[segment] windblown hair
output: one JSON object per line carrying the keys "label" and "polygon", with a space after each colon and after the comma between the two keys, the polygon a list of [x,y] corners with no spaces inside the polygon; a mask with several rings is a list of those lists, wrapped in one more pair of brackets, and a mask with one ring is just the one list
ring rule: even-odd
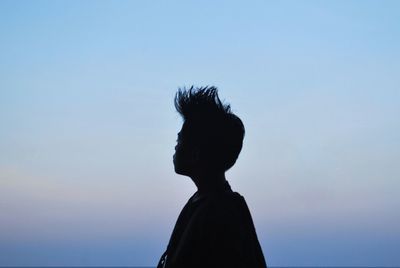
{"label": "windblown hair", "polygon": [[237,159],[242,147],[245,131],[244,126],[239,117],[232,113],[230,105],[222,102],[218,95],[218,90],[215,86],[194,88],[193,86],[189,88],[179,89],[175,96],[175,108],[182,117],[184,121],[184,139],[193,146],[197,147],[203,156],[203,160],[212,168],[225,171],[232,167]]}

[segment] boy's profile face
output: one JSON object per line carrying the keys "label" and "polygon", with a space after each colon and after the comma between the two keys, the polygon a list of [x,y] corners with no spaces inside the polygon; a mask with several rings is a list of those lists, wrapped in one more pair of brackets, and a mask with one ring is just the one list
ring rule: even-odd
{"label": "boy's profile face", "polygon": [[175,171],[178,174],[190,176],[193,172],[197,164],[198,160],[196,156],[196,151],[193,144],[190,140],[188,136],[187,124],[184,123],[181,129],[177,135],[177,144],[175,147],[175,153],[173,156],[173,160]]}

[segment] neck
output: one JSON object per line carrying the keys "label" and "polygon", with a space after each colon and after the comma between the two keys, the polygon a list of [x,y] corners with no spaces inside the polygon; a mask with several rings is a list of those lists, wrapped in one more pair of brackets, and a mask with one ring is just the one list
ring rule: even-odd
{"label": "neck", "polygon": [[198,193],[203,194],[213,192],[217,190],[226,182],[225,173],[223,172],[205,172],[207,173],[198,174],[194,176],[191,177],[191,178],[195,184],[198,190]]}

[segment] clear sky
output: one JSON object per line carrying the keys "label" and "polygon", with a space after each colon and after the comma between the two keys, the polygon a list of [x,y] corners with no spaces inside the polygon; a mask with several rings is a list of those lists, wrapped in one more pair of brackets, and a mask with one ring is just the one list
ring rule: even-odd
{"label": "clear sky", "polygon": [[155,265],[166,246],[178,213],[196,188],[189,179],[173,173],[172,158],[176,137],[182,121],[172,105],[177,87],[195,85],[214,85],[220,88],[220,96],[232,105],[233,111],[245,121],[246,133],[243,151],[237,163],[227,175],[232,187],[245,197],[251,210],[268,265],[337,265],[400,266],[400,228],[400,1],[94,1],[0,1],[0,265]]}

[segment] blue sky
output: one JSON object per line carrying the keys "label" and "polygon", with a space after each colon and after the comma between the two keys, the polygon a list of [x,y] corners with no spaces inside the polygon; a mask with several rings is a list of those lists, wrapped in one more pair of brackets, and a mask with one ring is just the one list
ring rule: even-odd
{"label": "blue sky", "polygon": [[400,110],[400,3],[394,1],[200,1],[0,1],[0,265],[155,265],[166,246],[178,213],[195,188],[190,179],[174,174],[172,163],[173,149],[181,121],[173,106],[173,97],[178,86],[214,85],[219,87],[221,96],[243,120],[246,128],[244,148],[237,163],[227,175],[233,189],[244,195],[251,210],[268,265],[272,266],[327,265],[399,266],[400,228],[400,123],[398,117]]}

